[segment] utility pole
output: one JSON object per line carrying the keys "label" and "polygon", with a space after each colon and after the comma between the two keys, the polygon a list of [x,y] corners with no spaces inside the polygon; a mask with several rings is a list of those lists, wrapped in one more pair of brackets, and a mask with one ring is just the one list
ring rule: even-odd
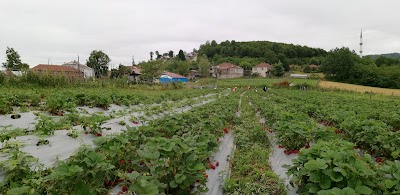
{"label": "utility pole", "polygon": [[79,55],[77,56],[78,58],[77,63],[79,74],[81,74],[80,65],[79,59]]}
{"label": "utility pole", "polygon": [[362,34],[362,30],[361,28],[360,41],[360,57],[363,58],[363,40],[362,37],[363,39]]}

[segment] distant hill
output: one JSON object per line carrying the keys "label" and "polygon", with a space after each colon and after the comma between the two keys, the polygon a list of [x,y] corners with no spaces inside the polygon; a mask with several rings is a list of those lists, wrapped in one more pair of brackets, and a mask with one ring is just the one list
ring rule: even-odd
{"label": "distant hill", "polygon": [[305,64],[320,64],[328,53],[324,50],[319,48],[313,48],[305,46],[265,41],[238,42],[234,41],[225,41],[218,44],[215,40],[212,41],[200,46],[199,52],[200,56],[205,55],[215,64],[219,64],[225,62],[229,62],[240,66],[244,68],[248,68],[262,62],[266,62],[270,64],[274,64],[280,62],[285,66],[292,64],[304,65]]}
{"label": "distant hill", "polygon": [[375,60],[381,56],[383,56],[389,58],[400,58],[400,53],[390,53],[388,54],[381,54],[367,55],[367,57],[370,57]]}

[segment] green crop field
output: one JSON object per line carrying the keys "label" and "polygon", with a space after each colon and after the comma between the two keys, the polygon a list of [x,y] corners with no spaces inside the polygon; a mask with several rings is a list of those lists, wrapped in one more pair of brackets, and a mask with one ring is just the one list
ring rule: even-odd
{"label": "green crop field", "polygon": [[[187,87],[176,89],[161,86],[114,87],[18,88],[0,88],[0,194],[128,194],[132,193],[141,194],[276,194],[296,193],[303,194],[394,194],[400,191],[400,101],[397,97],[335,91],[324,91],[317,88],[317,80],[292,79],[287,81],[310,87],[306,89],[273,84],[284,83],[285,79],[234,79],[220,80],[206,79],[191,84]],[[247,90],[247,85],[260,87],[266,85],[270,88],[266,91]],[[217,85],[217,89],[192,89],[196,85]],[[287,159],[284,172],[280,171],[282,159]],[[239,87],[239,91],[226,90],[235,86]],[[285,179],[287,175],[292,177],[290,181]]]}

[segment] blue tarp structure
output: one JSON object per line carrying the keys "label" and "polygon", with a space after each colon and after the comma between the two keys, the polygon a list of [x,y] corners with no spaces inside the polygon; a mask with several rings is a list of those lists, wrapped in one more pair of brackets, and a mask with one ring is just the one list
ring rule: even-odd
{"label": "blue tarp structure", "polygon": [[174,73],[169,72],[165,72],[161,75],[160,79],[160,83],[164,83],[179,82],[186,83],[188,80],[188,78]]}

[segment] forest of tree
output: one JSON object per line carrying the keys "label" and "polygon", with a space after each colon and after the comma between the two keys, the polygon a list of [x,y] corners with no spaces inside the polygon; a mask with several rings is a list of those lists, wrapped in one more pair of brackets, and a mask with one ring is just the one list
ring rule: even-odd
{"label": "forest of tree", "polygon": [[372,58],[368,57],[361,58],[353,51],[347,48],[336,48],[329,52],[321,67],[321,69],[325,75],[327,79],[336,81],[369,86],[388,88],[400,88],[400,62],[396,59],[392,59],[384,57],[380,57],[374,61]]}
{"label": "forest of tree", "polygon": [[286,70],[288,70],[290,64],[305,65],[313,64],[320,65],[327,54],[325,50],[317,48],[313,48],[291,44],[279,43],[264,41],[244,42],[228,41],[222,42],[219,44],[213,40],[212,42],[208,42],[200,46],[199,55],[206,55],[209,60],[214,64],[217,64],[225,62],[233,63],[247,69],[251,69],[251,67],[258,64],[258,63],[265,62],[272,64],[276,64],[280,61]]}

